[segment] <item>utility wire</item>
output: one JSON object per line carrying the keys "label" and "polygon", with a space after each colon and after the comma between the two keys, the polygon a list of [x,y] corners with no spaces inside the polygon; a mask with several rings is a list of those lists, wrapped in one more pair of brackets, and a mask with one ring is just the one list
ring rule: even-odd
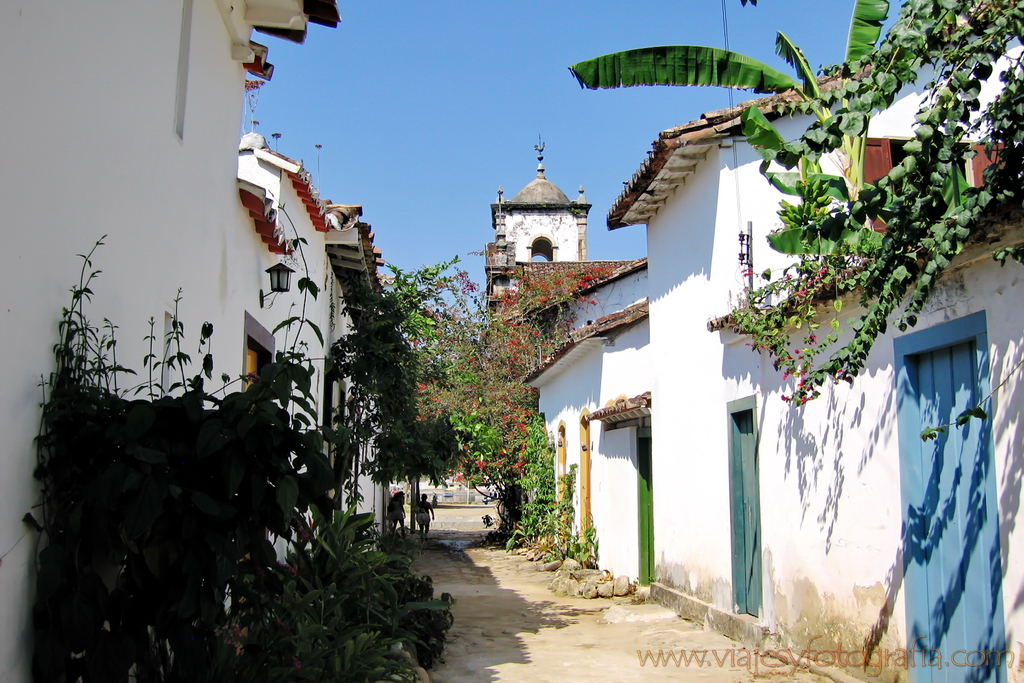
{"label": "utility wire", "polygon": [[[724,48],[726,51],[730,51],[728,16],[726,0],[721,0],[722,19],[724,42]],[[732,108],[734,105],[734,97],[732,88],[727,88],[728,94],[729,107]]]}

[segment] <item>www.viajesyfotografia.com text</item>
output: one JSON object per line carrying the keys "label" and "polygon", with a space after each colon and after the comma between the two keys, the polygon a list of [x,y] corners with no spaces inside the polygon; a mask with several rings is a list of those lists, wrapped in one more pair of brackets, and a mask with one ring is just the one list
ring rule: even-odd
{"label": "www.viajesyfotografia.com text", "polygon": [[821,637],[815,635],[804,649],[782,648],[757,649],[739,648],[720,649],[636,650],[640,666],[667,667],[688,667],[744,669],[756,675],[777,673],[791,675],[798,669],[812,666],[825,667],[845,667],[861,669],[869,676],[877,676],[890,669],[965,667],[1001,667],[1012,668],[1016,662],[1019,667],[1024,663],[1024,644],[1018,642],[1019,654],[1016,658],[1013,650],[959,649],[947,654],[938,649],[926,647],[923,636],[915,640],[909,648],[877,648],[870,651],[860,649],[848,650],[839,645],[834,649],[816,649],[813,642]]}

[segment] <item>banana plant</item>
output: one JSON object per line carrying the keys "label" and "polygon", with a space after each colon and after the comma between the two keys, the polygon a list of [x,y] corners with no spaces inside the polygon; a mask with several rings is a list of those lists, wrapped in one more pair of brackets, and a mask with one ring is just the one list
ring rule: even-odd
{"label": "banana plant", "polygon": [[[820,101],[821,92],[818,80],[803,53],[781,30],[776,38],[776,52],[797,72],[795,79],[759,61],[735,52],[703,46],[665,46],[635,49],[606,55],[574,64],[569,68],[582,87],[593,89],[628,87],[642,85],[719,86],[770,94],[792,91],[812,105],[812,112],[824,124],[833,116],[830,108],[812,103]],[[794,154],[775,128],[758,108],[751,106],[741,117],[744,135],[763,158],[762,173],[780,191],[823,206],[826,198],[848,202],[856,199],[864,185],[864,164],[869,113],[844,121],[844,138],[834,157],[841,176],[824,174],[818,163]],[[889,9],[888,0],[856,0],[848,34],[845,64],[854,63],[874,51]],[[823,238],[817,234],[813,240],[805,239],[804,227],[794,227],[771,236],[772,247],[784,253],[833,253],[857,244],[866,247],[879,241],[881,237],[869,230]],[[778,173],[768,171],[770,162],[776,160],[797,171]]]}

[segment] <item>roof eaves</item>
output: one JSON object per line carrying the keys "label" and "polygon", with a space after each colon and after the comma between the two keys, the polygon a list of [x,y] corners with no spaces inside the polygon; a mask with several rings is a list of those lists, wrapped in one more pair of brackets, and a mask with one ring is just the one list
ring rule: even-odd
{"label": "roof eaves", "polygon": [[296,11],[290,2],[288,8],[275,7],[273,1],[265,0],[259,3],[251,2],[246,13],[247,19],[252,17],[252,26],[257,31],[301,44],[305,41],[309,22],[333,28],[337,26],[341,19],[337,6],[336,0],[303,0],[301,11]]}
{"label": "roof eaves", "polygon": [[257,148],[252,151],[257,158],[270,164],[281,170],[291,173],[297,173],[302,170],[302,163],[289,158],[269,149],[261,148]]}
{"label": "roof eaves", "polygon": [[[791,111],[802,98],[795,90],[744,102],[734,107],[704,113],[700,118],[661,132],[648,154],[614,203],[606,216],[609,230],[637,224],[645,224],[663,205],[670,191],[683,182],[696,166],[683,161],[689,171],[671,167],[669,162],[686,147],[697,153],[689,158],[700,160],[710,147],[722,139],[740,134],[740,115],[751,106],[755,106],[770,119],[778,118]],[[831,90],[841,85],[841,80],[833,77],[820,77],[818,86],[825,90]],[[666,181],[656,188],[659,192],[651,190],[660,179]]]}
{"label": "roof eaves", "polygon": [[579,295],[586,294],[641,270],[645,270],[648,265],[648,260],[646,256],[636,260],[623,262],[624,265],[605,277],[596,279],[595,281],[589,283],[583,288],[578,291]]}
{"label": "roof eaves", "polygon": [[590,421],[597,420],[609,423],[619,422],[637,417],[647,416],[651,414],[652,395],[650,391],[631,398],[616,400],[613,405],[604,407],[586,415],[585,420]]}
{"label": "roof eaves", "polygon": [[240,178],[237,181],[240,200],[244,208],[248,210],[250,217],[253,221],[254,228],[257,233],[270,252],[276,254],[285,254],[291,251],[289,243],[283,239],[282,233],[277,226],[277,213],[273,206],[272,200],[267,197],[265,188]]}
{"label": "roof eaves", "polygon": [[605,335],[634,325],[649,317],[648,299],[644,299],[623,309],[604,316],[589,325],[576,329],[571,333],[568,341],[560,347],[533,370],[524,377],[525,383],[531,383],[556,365],[578,346],[591,340],[603,340]]}
{"label": "roof eaves", "polygon": [[647,298],[623,309],[601,317],[592,323],[574,330],[570,335],[570,340],[581,340],[589,337],[614,331],[637,323],[649,316],[649,306]]}
{"label": "roof eaves", "polygon": [[540,365],[523,378],[524,382],[538,388],[541,384],[546,383],[547,379],[539,384],[538,382],[543,376],[548,375],[548,379],[556,376],[590,350],[604,344],[604,338],[599,336],[594,336],[579,340],[566,343],[550,356]]}

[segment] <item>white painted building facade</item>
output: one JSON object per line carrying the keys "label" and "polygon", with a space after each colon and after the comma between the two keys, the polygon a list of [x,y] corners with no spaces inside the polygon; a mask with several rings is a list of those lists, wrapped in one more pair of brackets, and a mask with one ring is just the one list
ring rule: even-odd
{"label": "white painted building facade", "polygon": [[[996,248],[1024,242],[1020,212],[989,228],[989,244],[972,247],[956,258],[913,328],[881,335],[855,384],[827,385],[818,399],[799,409],[781,400],[793,390],[768,357],[751,349],[746,338],[726,329],[709,333],[709,323],[727,314],[743,296],[749,272],[779,271],[793,260],[772,250],[764,237],[779,227],[779,194],[759,173],[760,158],[740,135],[739,106],[664,132],[609,214],[610,228],[645,223],[649,261],[634,293],[627,278],[600,288],[577,310],[573,341],[530,377],[557,448],[556,471],[580,466],[575,497],[578,514],[593,518],[602,568],[653,582],[652,595],[690,617],[756,646],[865,652],[869,664],[846,669],[860,677],[928,681],[938,670],[920,666],[922,659],[961,657],[944,671],[954,680],[1024,680],[1017,653],[1023,640],[1024,535],[1017,530],[1024,446],[1019,437],[1022,382],[1014,371],[1024,349],[1024,315],[1016,305],[1024,286],[1024,266],[999,266],[989,257]],[[922,95],[912,89],[872,121],[870,135],[877,139],[907,139]],[[986,408],[991,418],[954,431],[945,443],[923,442],[918,435],[983,398],[1006,379]],[[635,295],[649,301],[649,318],[630,328],[612,348],[595,328],[631,304]],[[653,489],[653,549],[644,548],[642,489]],[[774,122],[787,140],[801,135],[809,120],[783,117]],[[1012,650],[1013,661],[985,669],[977,650]],[[861,311],[854,297],[847,297],[840,320],[845,324]],[[900,665],[899,652],[916,644],[918,667]],[[652,471],[644,473],[639,450],[648,434]],[[752,263],[740,262],[740,235],[749,240]]]}
{"label": "white painted building facade", "polygon": [[[301,297],[293,280],[290,292],[270,296],[267,268],[283,261],[318,284],[322,294],[306,311],[330,342],[347,329],[337,301],[341,293],[332,271],[353,248],[371,270],[379,260],[366,236],[346,220],[345,207],[332,209],[319,202],[304,170],[287,158],[257,160],[251,148],[239,156],[238,133],[246,70],[270,77],[265,48],[249,40],[254,27],[298,41],[310,23],[337,24],[334,2],[308,3],[319,15],[304,14],[303,3],[290,0],[180,0],[168,3],[69,3],[46,0],[0,7],[0,53],[8,67],[0,78],[5,98],[0,113],[8,164],[1,190],[6,250],[0,292],[0,345],[9,361],[0,408],[0,618],[6,626],[0,644],[0,683],[29,682],[32,651],[30,608],[33,600],[36,536],[19,521],[39,500],[38,484],[32,477],[42,395],[40,379],[51,371],[61,307],[67,306],[85,254],[103,237],[92,262],[103,273],[93,282],[94,297],[85,312],[95,323],[107,318],[117,325],[118,361],[141,372],[151,317],[158,336],[165,331],[180,287],[177,315],[184,326],[185,344],[192,350],[204,321],[213,323],[214,376],[244,374],[254,344],[271,353],[295,342],[276,324],[297,312]],[[307,238],[305,267],[280,244],[297,236]],[[323,357],[323,347],[308,329],[299,338],[311,357]],[[366,489],[368,506],[375,505],[376,490]]]}
{"label": "white painted building facade", "polygon": [[[821,397],[800,409],[780,400],[791,388],[767,357],[752,351],[745,338],[728,331],[708,332],[708,322],[731,311],[744,287],[746,266],[737,260],[739,234],[752,227],[753,270],[784,267],[789,258],[771,251],[764,237],[776,227],[779,195],[758,172],[760,159],[738,134],[739,107],[666,132],[611,211],[608,225],[646,224],[650,339],[644,363],[633,372],[650,372],[656,595],[685,613],[754,643],[799,648],[866,650],[878,655],[908,647],[909,634],[926,634],[917,647],[952,649],[1017,648],[1024,639],[1024,608],[1021,604],[1024,535],[1017,529],[1024,444],[1019,440],[1021,380],[1012,371],[1024,347],[1024,315],[1017,305],[1024,283],[1024,267],[1014,263],[1001,268],[989,258],[993,245],[960,254],[913,330],[882,334],[856,384],[825,387]],[[947,352],[969,358],[977,400],[1008,377],[995,396],[987,423],[970,425],[979,447],[973,467],[974,483],[950,484],[950,477],[968,477],[965,471],[920,473],[943,459],[917,437],[930,418],[914,415],[908,406],[926,406],[924,368]],[[873,137],[908,137],[918,96],[912,94],[873,122]],[[607,485],[613,498],[630,497],[636,475],[617,471]],[[934,670],[887,666],[886,679],[929,680]],[[1019,222],[993,229],[999,246],[1022,241]],[[964,586],[957,585],[957,571],[935,569],[931,554],[946,553],[964,573]],[[784,119],[776,122],[784,137],[791,139],[803,132],[806,121]],[[1019,667],[999,672],[981,680],[1022,680]],[[957,401],[968,400],[966,384],[957,378],[952,385]],[[599,534],[602,556],[619,553]],[[857,311],[855,301],[847,301],[842,320]],[[952,673],[962,678],[972,670],[963,666]],[[861,677],[874,669],[851,667]],[[595,459],[592,478],[603,477]],[[580,372],[599,372],[596,363]],[[955,524],[941,515],[959,515]]]}
{"label": "white painted building facade", "polygon": [[[575,305],[572,339],[532,375],[529,382],[540,391],[539,408],[556,445],[555,466],[557,476],[563,476],[576,466],[574,501],[578,525],[591,523],[598,534],[600,566],[616,575],[639,576],[639,542],[637,521],[638,489],[628,484],[637,480],[639,438],[649,436],[649,412],[642,408],[626,414],[624,401],[650,392],[652,381],[649,352],[650,335],[647,314],[646,264],[640,260],[584,293],[585,301]],[[612,414],[605,420],[592,418],[602,410]]]}

